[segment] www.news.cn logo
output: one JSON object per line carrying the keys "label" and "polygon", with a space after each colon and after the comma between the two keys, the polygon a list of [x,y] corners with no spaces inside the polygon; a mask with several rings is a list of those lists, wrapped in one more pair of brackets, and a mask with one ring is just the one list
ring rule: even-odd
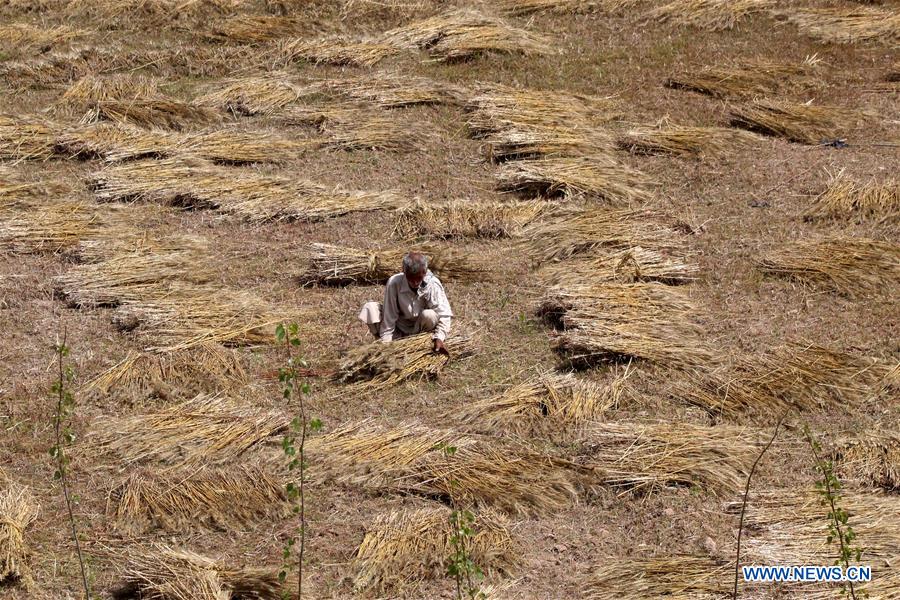
{"label": "www.news.cn logo", "polygon": [[867,582],[871,580],[871,566],[850,566],[845,569],[840,566],[743,566],[742,570],[744,580],[748,582]]}

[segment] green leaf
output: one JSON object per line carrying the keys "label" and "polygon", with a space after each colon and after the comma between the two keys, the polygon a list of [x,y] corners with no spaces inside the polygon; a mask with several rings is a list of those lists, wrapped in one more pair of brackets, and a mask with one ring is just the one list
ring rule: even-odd
{"label": "green leaf", "polygon": [[278,573],[278,576],[279,582],[283,584],[286,580],[287,575],[286,571],[282,570]]}
{"label": "green leaf", "polygon": [[318,418],[314,418],[309,422],[309,426],[312,432],[317,432],[322,429],[323,425],[322,421]]}
{"label": "green leaf", "polygon": [[276,333],[276,337],[279,342],[283,341],[285,337],[285,328],[283,324],[279,324],[276,328],[275,333]]}
{"label": "green leaf", "polygon": [[302,393],[307,395],[310,394],[311,388],[309,384],[305,382],[300,387]]}

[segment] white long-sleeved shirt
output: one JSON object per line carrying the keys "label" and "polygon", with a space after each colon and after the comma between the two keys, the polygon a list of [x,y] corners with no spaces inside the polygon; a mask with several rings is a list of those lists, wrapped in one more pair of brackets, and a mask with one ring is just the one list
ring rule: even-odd
{"label": "white long-sleeved shirt", "polygon": [[429,269],[418,289],[414,291],[410,288],[403,273],[394,274],[388,281],[385,290],[380,331],[381,342],[388,342],[394,339],[396,330],[404,336],[417,333],[417,322],[422,311],[428,309],[434,310],[438,316],[438,321],[432,336],[433,339],[444,341],[449,333],[453,314],[445,291],[439,279]]}

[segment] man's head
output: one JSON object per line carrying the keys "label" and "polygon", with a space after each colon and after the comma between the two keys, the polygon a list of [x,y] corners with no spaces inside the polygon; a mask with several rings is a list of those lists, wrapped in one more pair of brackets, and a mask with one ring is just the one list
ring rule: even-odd
{"label": "man's head", "polygon": [[403,270],[407,282],[411,289],[416,290],[424,279],[427,271],[428,265],[427,257],[423,254],[419,252],[410,252],[405,255],[402,262]]}

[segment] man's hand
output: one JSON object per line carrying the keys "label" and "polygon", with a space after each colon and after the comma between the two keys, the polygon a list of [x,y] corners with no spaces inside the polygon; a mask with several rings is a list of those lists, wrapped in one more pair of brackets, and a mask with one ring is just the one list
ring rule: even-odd
{"label": "man's hand", "polygon": [[436,353],[445,355],[449,357],[450,355],[448,351],[445,347],[443,341],[438,339],[433,339],[433,352]]}

